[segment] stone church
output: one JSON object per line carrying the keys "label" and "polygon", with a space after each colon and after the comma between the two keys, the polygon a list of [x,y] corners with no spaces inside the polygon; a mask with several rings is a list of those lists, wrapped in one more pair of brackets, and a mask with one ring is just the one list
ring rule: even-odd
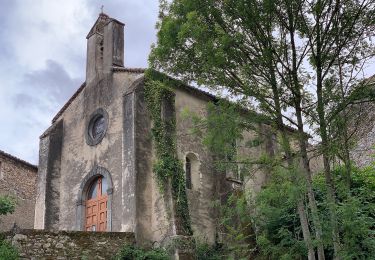
{"label": "stone church", "polygon": [[[155,150],[151,133],[152,122],[144,97],[144,69],[124,67],[124,24],[101,13],[87,36],[87,53],[86,80],[52,120],[52,125],[40,136],[40,152],[34,229],[59,230],[133,232],[139,242],[162,243],[171,236],[179,235],[174,221],[168,217],[172,205],[160,192],[152,170],[155,157]],[[237,176],[218,174],[212,166],[215,155],[207,150],[198,136],[191,134],[192,122],[181,114],[186,108],[201,116],[207,116],[207,104],[218,100],[215,96],[190,86],[181,84],[174,89],[175,101],[170,108],[174,113],[176,123],[177,147],[177,155],[184,165],[186,177],[186,188],[193,233],[212,243],[218,238],[217,213],[212,206],[212,201],[225,197],[242,182]],[[244,145],[238,147],[238,153],[256,157],[263,151],[273,152],[274,142],[271,138],[257,147],[248,148]],[[258,173],[250,183],[257,190],[264,181],[264,174]],[[246,132],[243,142],[247,142],[254,137],[254,133]],[[266,131],[268,126],[259,125]]]}

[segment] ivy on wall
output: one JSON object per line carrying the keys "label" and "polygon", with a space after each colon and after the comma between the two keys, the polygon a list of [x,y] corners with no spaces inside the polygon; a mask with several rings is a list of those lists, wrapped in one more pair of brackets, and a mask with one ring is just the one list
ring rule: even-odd
{"label": "ivy on wall", "polygon": [[176,137],[176,123],[175,116],[164,118],[163,114],[165,115],[169,112],[165,111],[166,105],[163,109],[163,104],[174,104],[174,88],[182,83],[152,69],[148,69],[145,73],[145,97],[148,109],[151,115],[153,123],[152,130],[152,134],[156,149],[156,155],[157,159],[153,166],[153,170],[160,189],[163,194],[166,190],[166,188],[170,181],[175,210],[176,226],[185,235],[192,235],[192,231],[187,199],[185,179],[185,173],[183,167],[183,163],[177,158]]}

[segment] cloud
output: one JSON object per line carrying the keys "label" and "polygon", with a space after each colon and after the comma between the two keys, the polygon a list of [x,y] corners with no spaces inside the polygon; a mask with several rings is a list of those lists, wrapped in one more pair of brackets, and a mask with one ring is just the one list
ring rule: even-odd
{"label": "cloud", "polygon": [[29,94],[19,93],[21,94],[16,94],[16,95],[12,97],[13,105],[14,103],[14,108],[17,109],[24,107],[30,107],[36,104],[38,100],[39,99],[35,99],[33,96],[27,95]]}
{"label": "cloud", "polygon": [[10,98],[12,104],[16,113],[26,114],[28,119],[29,118],[36,121],[42,118],[48,119],[55,114],[65,103],[69,99],[84,80],[83,78],[75,78],[71,77],[62,65],[52,60],[46,60],[45,68],[38,70],[29,72],[24,75],[17,88]]}
{"label": "cloud", "polygon": [[56,61],[50,60],[46,60],[44,68],[37,70],[25,73],[21,79],[16,82],[16,88],[6,89],[7,94],[0,97],[0,116],[4,119],[0,127],[0,148],[15,155],[28,160],[36,164],[38,160],[38,149],[39,137],[42,133],[50,124],[50,120],[70,97],[83,81],[83,79],[71,77],[64,67]]}
{"label": "cloud", "polygon": [[64,102],[70,97],[83,81],[83,77],[79,78],[72,78],[61,64],[53,60],[47,60],[45,69],[38,70],[26,73],[22,82],[22,86],[27,86],[28,90],[32,90],[33,95],[36,92],[43,96],[52,100],[56,102],[60,105]]}
{"label": "cloud", "polygon": [[151,43],[155,41],[155,25],[158,13],[158,1],[142,0],[68,0],[62,1],[38,0],[4,0],[1,2],[0,15],[0,114],[2,120],[0,127],[0,148],[21,158],[37,164],[38,159],[38,148],[39,136],[48,128],[53,117],[84,80],[85,75],[86,49],[86,35],[97,18],[101,5],[104,5],[104,12],[113,17],[125,23],[125,65],[129,67],[146,67]]}

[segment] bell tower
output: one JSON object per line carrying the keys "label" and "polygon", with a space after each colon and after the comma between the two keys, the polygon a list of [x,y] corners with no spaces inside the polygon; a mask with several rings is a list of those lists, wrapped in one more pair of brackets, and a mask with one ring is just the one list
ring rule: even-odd
{"label": "bell tower", "polygon": [[87,39],[87,54],[86,77],[86,84],[87,84],[94,80],[99,80],[106,74],[110,73],[113,66],[122,67],[124,66],[124,24],[114,19],[103,13],[100,13],[98,18],[85,39]]}

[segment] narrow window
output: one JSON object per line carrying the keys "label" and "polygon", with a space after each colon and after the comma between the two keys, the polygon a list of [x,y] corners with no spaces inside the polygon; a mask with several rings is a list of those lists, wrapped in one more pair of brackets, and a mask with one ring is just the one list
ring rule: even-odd
{"label": "narrow window", "polygon": [[189,158],[187,156],[186,158],[186,163],[185,167],[186,175],[186,187],[187,189],[191,189],[192,188],[191,173],[191,162]]}

